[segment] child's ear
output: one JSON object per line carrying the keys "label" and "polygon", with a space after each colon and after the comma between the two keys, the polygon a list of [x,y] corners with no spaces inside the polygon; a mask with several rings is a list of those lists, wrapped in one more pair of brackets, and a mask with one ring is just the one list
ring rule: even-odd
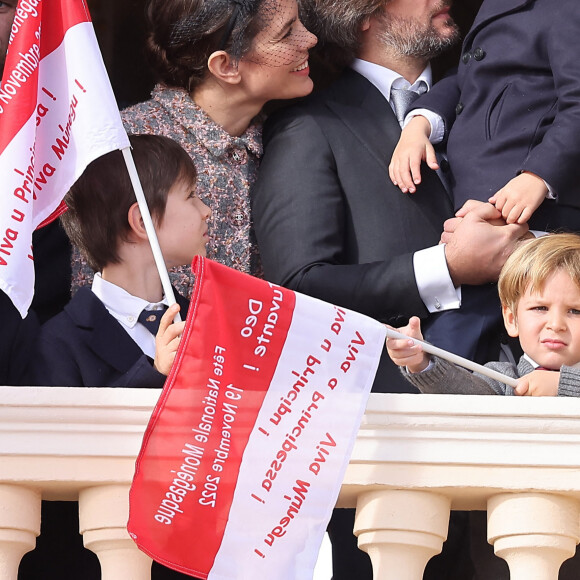
{"label": "child's ear", "polygon": [[238,69],[237,63],[234,63],[228,53],[224,51],[216,51],[209,56],[208,61],[208,68],[211,74],[219,80],[231,84],[238,84],[241,80],[241,76]]}
{"label": "child's ear", "polygon": [[510,337],[518,337],[519,333],[516,315],[512,311],[508,306],[502,304],[502,313],[505,327]]}
{"label": "child's ear", "polygon": [[147,233],[144,224],[139,207],[137,201],[129,208],[128,215],[128,222],[131,229],[132,234],[141,239],[148,239]]}

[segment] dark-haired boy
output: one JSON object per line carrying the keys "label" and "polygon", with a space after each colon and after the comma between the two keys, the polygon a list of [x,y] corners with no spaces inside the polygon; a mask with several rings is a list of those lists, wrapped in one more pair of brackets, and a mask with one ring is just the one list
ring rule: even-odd
{"label": "dark-haired boy", "polygon": [[[187,302],[182,297],[163,314],[167,304],[143,222],[121,153],[115,150],[90,164],[65,198],[69,209],[61,220],[69,236],[97,273],[92,288],[81,288],[63,311],[41,327],[35,376],[40,385],[89,386],[162,387],[176,353],[184,323],[171,323],[176,313],[187,308]],[[161,136],[141,135],[130,137],[135,162],[152,216],[167,267],[189,264],[196,254],[205,255],[205,246],[208,241],[206,222],[212,212],[195,194],[196,170],[188,154],[174,141]],[[148,330],[147,325],[160,321],[157,332]],[[147,321],[141,322],[139,317],[143,311]]]}
{"label": "dark-haired boy", "polygon": [[[121,152],[114,151],[92,162],[65,198],[69,209],[61,220],[68,234],[97,273],[91,288],[81,288],[62,312],[43,325],[40,332],[34,369],[34,382],[41,385],[105,387],[162,387],[173,362],[185,322],[171,323],[180,307],[183,315],[187,310],[188,301],[176,294],[177,304],[163,311],[167,304],[141,215]],[[167,267],[189,264],[195,255],[204,255],[207,241],[207,222],[212,212],[196,195],[196,170],[190,157],[177,143],[166,137],[147,135],[130,136],[135,162]],[[26,555],[20,567],[19,580],[34,580],[40,577],[81,578],[88,580],[100,578],[100,570],[95,557],[83,549],[79,542],[76,505],[65,502],[42,502],[42,531],[36,550]],[[153,580],[171,580],[186,576],[154,563],[152,573]],[[160,322],[157,333],[146,325]],[[151,311],[144,315],[145,323],[140,322],[140,312]]]}

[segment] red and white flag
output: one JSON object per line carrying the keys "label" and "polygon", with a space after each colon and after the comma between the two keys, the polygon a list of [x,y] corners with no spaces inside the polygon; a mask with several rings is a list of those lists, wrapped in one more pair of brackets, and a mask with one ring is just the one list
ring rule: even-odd
{"label": "red and white flag", "polygon": [[193,263],[196,280],[187,321],[176,360],[147,429],[137,463],[131,492],[128,530],[139,547],[157,561],[176,570],[208,580],[253,579],[304,580],[312,576],[323,535],[335,503],[385,342],[385,327],[372,318],[293,292],[199,257]]}
{"label": "red and white flag", "polygon": [[33,298],[34,274],[31,242],[34,229],[55,215],[64,195],[90,162],[109,151],[129,146],[95,36],[85,0],[18,0],[0,91],[0,172],[4,186],[0,204],[0,289],[7,293],[24,317]]}

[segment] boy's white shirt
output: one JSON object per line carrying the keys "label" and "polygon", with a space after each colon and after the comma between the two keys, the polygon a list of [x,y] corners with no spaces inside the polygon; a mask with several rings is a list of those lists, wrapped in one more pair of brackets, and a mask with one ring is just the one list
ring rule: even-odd
{"label": "boy's white shirt", "polygon": [[430,144],[437,144],[441,142],[445,135],[445,126],[442,118],[437,114],[427,109],[415,109],[407,114],[403,123],[403,128],[405,128],[412,118],[416,116],[424,116],[429,121],[431,128],[431,132],[429,138]]}
{"label": "boy's white shirt", "polygon": [[109,281],[104,280],[100,273],[95,273],[91,290],[104,305],[108,311],[121,325],[146,355],[153,359],[155,358],[155,337],[145,326],[138,322],[138,318],[143,309],[152,310],[161,310],[163,305],[168,306],[168,302],[166,298],[157,303],[151,303],[144,299],[132,295],[122,288]]}
{"label": "boy's white shirt", "polygon": [[[535,369],[540,365],[537,363],[530,357],[525,353],[524,352],[523,356],[534,368]],[[579,362],[572,365],[567,365],[565,366],[569,366],[573,368],[580,368],[580,360]]]}
{"label": "boy's white shirt", "polygon": [[537,363],[530,357],[525,353],[524,352],[523,356],[533,367],[535,369],[540,365]]}

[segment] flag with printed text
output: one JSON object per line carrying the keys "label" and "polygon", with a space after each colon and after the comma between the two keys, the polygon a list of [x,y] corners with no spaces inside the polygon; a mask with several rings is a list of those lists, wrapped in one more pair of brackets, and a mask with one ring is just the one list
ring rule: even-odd
{"label": "flag with printed text", "polygon": [[116,103],[98,46],[85,0],[19,0],[15,13],[0,91],[0,171],[3,181],[3,194],[0,199],[0,290],[8,294],[22,315],[26,314],[33,297],[34,278],[32,232],[58,215],[64,195],[91,161],[112,150],[130,146],[123,128]]}
{"label": "flag with printed text", "polygon": [[177,357],[145,433],[130,494],[129,532],[138,546],[155,560],[175,570],[209,580],[253,579],[304,580],[312,577],[318,551],[341,484],[384,345],[385,327],[373,319],[266,282],[197,256],[194,261],[195,286]]}

